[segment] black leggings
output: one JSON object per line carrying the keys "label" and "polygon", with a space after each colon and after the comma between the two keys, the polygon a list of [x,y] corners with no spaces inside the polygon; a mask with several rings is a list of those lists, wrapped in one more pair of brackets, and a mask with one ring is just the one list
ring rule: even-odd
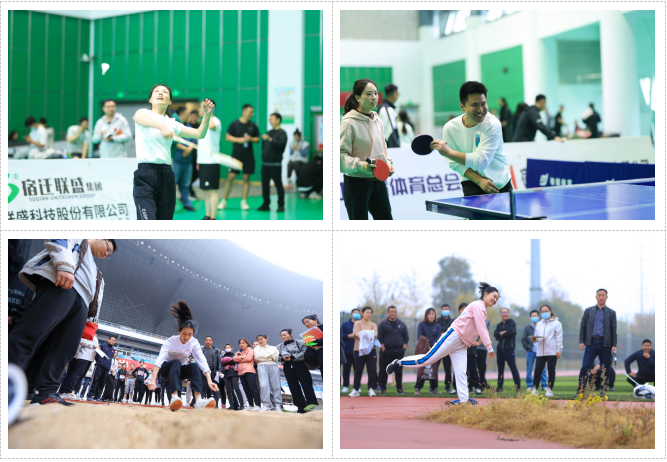
{"label": "black leggings", "polygon": [[366,366],[368,377],[368,389],[375,389],[377,384],[377,373],[376,369],[377,365],[377,357],[376,350],[374,347],[368,355],[359,356],[359,351],[354,351],[354,389],[359,391],[361,387],[361,382],[364,366]]}
{"label": "black leggings", "polygon": [[304,408],[308,405],[319,405],[312,384],[312,377],[305,363],[301,361],[285,361],[283,364],[283,369],[292,397],[293,404],[300,410]]}
{"label": "black leggings", "polygon": [[[176,384],[177,387],[184,380],[189,380],[193,392],[202,393],[202,376],[199,367],[196,362],[181,365],[180,360],[171,360],[173,361],[163,363],[159,371],[160,377],[168,380],[170,384]],[[173,395],[175,390],[171,390]]]}
{"label": "black leggings", "polygon": [[121,381],[119,378],[116,383],[116,385],[113,400],[116,401],[121,401],[123,398],[125,391],[125,381]]}
{"label": "black leggings", "polygon": [[369,211],[374,220],[392,220],[391,208],[386,185],[384,182],[352,177],[344,175],[344,180],[343,193],[345,206],[350,220],[368,220]]}
{"label": "black leggings", "polygon": [[545,364],[547,365],[548,381],[548,387],[553,391],[556,375],[556,370],[557,358],[554,354],[553,356],[537,356],[535,364],[535,376],[536,380],[540,378],[543,372]]}
{"label": "black leggings", "polygon": [[238,377],[224,377],[224,383],[227,391],[227,395],[231,408],[235,409],[243,407],[243,398],[239,386],[239,382]]}
{"label": "black leggings", "polygon": [[254,373],[247,372],[239,377],[240,378],[246,397],[249,406],[261,406],[261,400],[259,390],[257,384],[257,375]]}
{"label": "black leggings", "polygon": [[488,352],[485,350],[477,349],[477,367],[479,374],[479,382],[480,388],[488,388],[488,384],[485,377],[487,365],[486,363],[486,359]]}
{"label": "black leggings", "polygon": [[134,181],[133,194],[138,220],[173,220],[176,202],[176,190],[174,173],[171,165],[163,164],[139,163],[137,169],[134,173]]}
{"label": "black leggings", "polygon": [[262,166],[261,171],[261,175],[263,198],[263,207],[270,207],[270,181],[273,180],[275,185],[278,196],[278,207],[284,207],[285,197],[282,181],[282,166]]}

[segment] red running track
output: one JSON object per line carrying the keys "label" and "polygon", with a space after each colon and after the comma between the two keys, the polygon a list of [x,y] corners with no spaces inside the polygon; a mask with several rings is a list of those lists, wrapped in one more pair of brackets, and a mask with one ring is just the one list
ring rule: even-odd
{"label": "red running track", "polygon": [[[453,425],[428,422],[417,418],[427,412],[439,410],[445,400],[441,398],[377,397],[340,397],[340,449],[468,449],[472,448],[485,449],[570,449],[571,447],[555,443],[534,440]],[[655,403],[620,402],[621,407],[640,406],[655,407]],[[488,404],[491,399],[477,399],[481,406]],[[616,403],[606,402],[606,406],[615,406]]]}

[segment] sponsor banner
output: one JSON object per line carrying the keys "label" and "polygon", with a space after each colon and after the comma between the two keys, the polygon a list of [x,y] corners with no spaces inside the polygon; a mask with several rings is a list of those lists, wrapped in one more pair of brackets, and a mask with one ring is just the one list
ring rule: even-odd
{"label": "sponsor banner", "polygon": [[[418,156],[409,149],[397,148],[387,149],[389,158],[393,160],[396,172],[390,178],[385,181],[391,205],[393,219],[440,219],[455,218],[436,213],[426,212],[425,200],[441,199],[453,197],[459,197],[463,195],[461,187],[459,174],[450,169],[445,159],[437,153],[425,156]],[[343,189],[344,175],[340,173],[340,220],[349,220],[343,198]]]}
{"label": "sponsor banner", "polygon": [[9,201],[8,208],[8,219],[13,220],[135,220],[136,215],[132,193],[133,187],[133,175],[138,163],[134,157],[128,159],[82,159],[9,160],[9,173],[6,193]]}
{"label": "sponsor banner", "polygon": [[531,188],[538,187],[561,186],[576,184],[592,183],[651,178],[655,178],[655,165],[647,164],[631,164],[600,162],[579,162],[551,161],[528,159],[527,164],[526,187]]}

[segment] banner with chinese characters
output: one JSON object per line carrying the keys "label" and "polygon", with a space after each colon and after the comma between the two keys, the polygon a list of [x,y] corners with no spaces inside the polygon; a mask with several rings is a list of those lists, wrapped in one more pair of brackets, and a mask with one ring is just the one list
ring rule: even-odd
{"label": "banner with chinese characters", "polygon": [[[425,202],[427,200],[440,199],[463,196],[459,174],[450,169],[446,161],[442,156],[435,154],[424,156],[415,155],[410,149],[396,148],[388,150],[388,157],[392,159],[396,170],[393,176],[386,180],[386,184],[391,206],[393,219],[418,219],[422,220],[437,219],[457,219],[441,214],[427,212]],[[340,178],[340,219],[347,221],[348,217],[343,198],[343,184],[344,178],[341,173]]]}
{"label": "banner with chinese characters", "polygon": [[136,158],[128,159],[91,159],[9,160],[9,173],[6,193],[8,198],[8,219],[13,220],[136,220],[133,196],[133,174],[137,167]]}

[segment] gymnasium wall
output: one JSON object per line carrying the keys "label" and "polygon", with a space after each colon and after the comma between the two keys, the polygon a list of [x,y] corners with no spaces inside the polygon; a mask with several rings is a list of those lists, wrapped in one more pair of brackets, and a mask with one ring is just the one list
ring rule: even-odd
{"label": "gymnasium wall", "polygon": [[9,66],[8,79],[9,89],[9,114],[8,129],[18,131],[20,138],[27,133],[24,124],[26,118],[31,115],[37,119],[45,116],[49,124],[54,127],[57,139],[64,138],[67,128],[77,123],[80,117],[87,116],[88,106],[88,65],[79,61],[80,54],[88,52],[90,20],[81,19],[21,10],[9,10],[8,14]]}
{"label": "gymnasium wall", "polygon": [[433,125],[443,127],[450,115],[458,116],[461,112],[460,105],[459,91],[461,84],[465,82],[465,60],[461,60],[455,62],[433,66],[432,69],[434,118]]}
{"label": "gymnasium wall", "polygon": [[488,89],[487,99],[489,108],[496,108],[500,113],[500,107],[497,100],[504,96],[511,111],[514,112],[518,103],[524,101],[524,89],[523,68],[522,47],[518,46],[507,49],[481,55],[481,80]]}
{"label": "gymnasium wall", "polygon": [[304,126],[303,128],[304,138],[311,143],[311,155],[315,148],[315,144],[312,138],[312,132],[311,109],[316,108],[323,112],[323,53],[322,34],[323,20],[322,11],[318,10],[306,10],[304,13],[304,31],[303,54],[304,69],[303,106]]}

